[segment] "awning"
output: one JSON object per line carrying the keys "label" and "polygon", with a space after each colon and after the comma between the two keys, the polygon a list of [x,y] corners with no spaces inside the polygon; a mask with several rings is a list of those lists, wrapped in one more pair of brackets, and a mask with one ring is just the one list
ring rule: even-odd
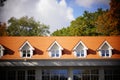
{"label": "awning", "polygon": [[54,59],[48,59],[46,60],[0,60],[0,67],[5,67],[14,66],[12,67],[19,66],[120,66],[120,59],[76,59],[78,60],[72,59],[62,59],[58,60]]}

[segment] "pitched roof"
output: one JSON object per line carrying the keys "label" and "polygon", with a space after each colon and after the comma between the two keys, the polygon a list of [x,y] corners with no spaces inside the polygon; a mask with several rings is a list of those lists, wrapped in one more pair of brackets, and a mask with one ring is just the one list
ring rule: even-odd
{"label": "pitched roof", "polygon": [[102,48],[105,44],[110,48],[108,49],[113,49],[113,47],[106,41],[105,40],[102,44],[101,46],[100,44],[100,48],[99,46],[98,50]]}
{"label": "pitched roof", "polygon": [[88,49],[85,44],[81,41],[79,41],[75,47],[72,49],[74,50],[81,44],[84,48],[84,49],[88,50]]}
{"label": "pitched roof", "polygon": [[21,50],[22,50],[25,45],[27,44],[33,51],[34,49],[28,41],[25,41],[23,45],[18,49]]}
{"label": "pitched roof", "polygon": [[[100,57],[97,51],[97,50],[101,44],[103,44],[104,41],[106,41],[112,46],[113,50],[113,54],[111,58],[120,58],[120,36],[109,36],[111,37],[104,36],[100,37],[102,36],[95,36],[91,37],[87,36],[79,37],[37,37],[33,36],[35,37],[0,37],[0,44],[1,44],[6,47],[3,48],[8,48],[9,50],[10,51],[6,51],[5,55],[0,59],[23,59],[20,56],[19,52],[19,48],[26,42],[24,41],[29,41],[29,42],[34,49],[35,49],[33,55],[31,59],[51,59],[48,55],[48,50],[47,50],[54,41],[57,41],[59,44],[64,50],[63,49],[63,54],[60,59],[77,59],[73,54],[73,49],[79,41],[82,41],[88,49],[88,54],[86,58],[84,59],[104,59]],[[13,51],[13,53],[11,54],[8,53],[11,51]]]}
{"label": "pitched roof", "polygon": [[48,49],[48,50],[52,50],[50,49],[56,44],[62,51],[63,49],[61,45],[60,47],[60,44],[56,41],[54,41],[50,46]]}

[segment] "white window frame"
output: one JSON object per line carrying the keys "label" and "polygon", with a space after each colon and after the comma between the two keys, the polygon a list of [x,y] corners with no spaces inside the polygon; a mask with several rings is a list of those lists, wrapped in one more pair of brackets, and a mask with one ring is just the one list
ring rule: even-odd
{"label": "white window frame", "polygon": [[[52,58],[60,58],[62,55],[62,51],[63,49],[57,41],[54,41],[50,46],[48,49],[49,56]],[[56,49],[52,49],[55,44],[59,47]],[[59,56],[58,57],[56,51],[58,51]],[[51,52],[55,51],[55,53],[53,53]],[[52,56],[52,54],[56,55],[54,56]]]}
{"label": "white window frame", "polygon": [[[87,56],[87,51],[88,49],[82,41],[78,41],[80,42],[75,46],[73,50],[74,52],[75,57],[80,58],[86,58]],[[83,50],[84,51],[84,55],[83,57],[81,52],[80,52],[80,56],[77,56],[78,52],[77,54],[77,51],[81,51]],[[83,47],[83,49],[77,49],[77,47],[81,44]]]}
{"label": "white window frame", "polygon": [[4,50],[5,50],[3,46],[1,44],[0,47],[0,59],[4,54]]}
{"label": "white window frame", "polygon": [[[27,41],[20,47],[19,51],[20,49],[20,57],[24,58],[30,58],[33,56],[33,51],[34,49],[28,41]],[[27,43],[30,48],[28,49],[23,49],[23,48]],[[23,51],[26,51],[26,56],[24,57],[24,55]],[[27,51],[30,51],[30,56],[27,56],[28,55]]]}
{"label": "white window frame", "polygon": [[[85,49],[80,49],[82,50],[77,50],[74,52],[76,57],[81,58],[85,58],[87,55],[87,53]],[[78,57],[77,53],[78,54],[80,55]],[[83,54],[83,56],[81,55]],[[82,52],[83,50],[83,53]],[[80,53],[78,53],[78,52],[79,52]]]}
{"label": "white window frame", "polygon": [[[109,57],[108,58],[112,56],[112,50],[109,49],[101,49],[99,52],[101,57],[105,58]],[[105,51],[104,55],[106,56],[101,55],[104,54],[102,52],[104,50]],[[108,57],[106,51],[108,50],[108,52],[109,56]]]}
{"label": "white window frame", "polygon": [[[99,53],[99,57],[100,56],[103,58],[108,58],[112,57],[112,51],[113,49],[111,45],[106,41],[104,41],[102,45],[98,48]],[[107,44],[108,48],[109,49],[102,49],[102,47],[106,44]],[[103,50],[105,51],[105,56],[101,55],[103,54],[102,51]],[[108,50],[108,52],[109,56],[107,56],[106,50]]]}
{"label": "white window frame", "polygon": [[[53,58],[60,58],[61,56],[61,50],[57,49],[54,49],[50,51],[50,56]],[[54,56],[51,55],[55,54],[54,55]],[[58,54],[59,56],[56,55]],[[54,54],[53,52],[54,50]],[[57,52],[58,50],[58,53]]]}
{"label": "white window frame", "polygon": [[[33,50],[31,50],[27,49],[29,50],[23,50],[21,51],[23,59],[24,58],[30,58],[32,57],[31,52]],[[24,51],[25,51],[25,57],[24,56]],[[27,55],[30,54],[30,56]],[[27,52],[29,51],[29,53]]]}

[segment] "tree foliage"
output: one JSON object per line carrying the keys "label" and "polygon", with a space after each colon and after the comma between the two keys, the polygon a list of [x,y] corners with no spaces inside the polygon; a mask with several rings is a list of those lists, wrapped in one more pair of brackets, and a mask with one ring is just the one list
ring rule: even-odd
{"label": "tree foliage", "polygon": [[69,27],[65,28],[63,28],[52,33],[53,36],[94,36],[102,34],[97,32],[99,31],[96,30],[96,20],[99,18],[97,17],[101,15],[106,12],[108,11],[103,11],[102,9],[98,9],[96,12],[92,13],[88,12],[89,11],[84,11],[84,12],[83,16],[80,16],[73,21],[71,23]]}
{"label": "tree foliage", "polygon": [[0,23],[0,36],[7,36],[6,23]]}
{"label": "tree foliage", "polygon": [[52,33],[53,36],[64,36],[62,35],[67,36],[93,36],[102,35],[106,36],[115,35],[120,35],[120,0],[111,0],[110,4],[110,8],[109,10],[105,10],[105,11],[101,9],[99,9],[96,11],[97,12],[91,13],[87,11],[84,12],[83,16],[80,16],[73,21],[71,23],[69,27],[65,28],[63,28]]}
{"label": "tree foliage", "polygon": [[98,29],[98,31],[102,33],[102,35],[109,35],[107,36],[112,35],[120,35],[120,0],[111,0],[110,5],[110,10],[106,13],[98,17],[97,23]]}
{"label": "tree foliage", "polygon": [[7,30],[10,37],[11,36],[43,36],[48,34],[49,33],[49,29],[48,31],[49,27],[45,25],[40,23],[41,22],[37,22],[32,18],[33,17],[29,18],[26,16],[24,17],[20,17],[22,18],[18,19],[14,17],[10,18],[8,21],[9,25]]}

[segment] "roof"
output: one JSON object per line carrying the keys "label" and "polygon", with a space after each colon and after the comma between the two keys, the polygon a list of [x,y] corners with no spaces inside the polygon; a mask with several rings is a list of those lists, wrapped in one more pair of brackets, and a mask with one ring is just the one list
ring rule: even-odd
{"label": "roof", "polygon": [[0,59],[24,59],[20,57],[20,55],[19,48],[26,42],[24,41],[28,41],[31,46],[35,49],[33,54],[32,58],[29,59],[51,59],[51,57],[49,57],[48,53],[48,49],[51,45],[52,43],[53,45],[54,41],[57,41],[58,42],[60,46],[62,46],[63,49],[61,58],[59,59],[79,59],[81,58],[76,58],[73,53],[73,49],[76,45],[77,43],[78,45],[78,42],[82,41],[87,48],[88,48],[87,53],[88,53],[86,58],[84,59],[104,59],[100,57],[98,52],[97,49],[102,45],[104,41],[106,41],[110,44],[113,49],[113,54],[111,58],[114,59],[119,59],[120,57],[120,36],[109,36],[111,37],[105,36],[95,36],[89,37],[91,36],[75,37],[56,37],[58,36],[52,37],[35,37],[37,36],[29,37],[25,37],[21,36],[23,37],[0,37],[0,45],[2,45],[5,49],[5,55],[1,58]]}
{"label": "roof", "polygon": [[48,49],[48,50],[52,50],[50,49],[56,44],[62,51],[63,49],[57,41],[54,41],[50,46]]}
{"label": "roof", "polygon": [[105,41],[101,44],[103,45],[99,45],[101,46],[97,49],[100,50],[106,43],[109,47],[109,49],[113,49],[111,45],[106,41]]}
{"label": "roof", "polygon": [[89,59],[75,60],[70,59],[68,60],[64,59],[60,60],[53,60],[55,59],[50,60],[46,59],[47,60],[26,60],[28,61],[20,60],[12,60],[4,61],[0,61],[0,67],[11,67],[9,66],[13,67],[17,66],[20,67],[24,66],[22,67],[27,66],[34,66],[32,67],[36,66],[38,67],[41,66],[39,67],[44,66],[65,66],[63,67],[68,66],[118,66],[116,67],[120,66],[120,60],[113,60],[107,59],[103,60],[102,58],[102,60],[94,59]]}
{"label": "roof", "polygon": [[74,50],[81,44],[84,48],[84,49],[88,50],[88,49],[82,41],[78,41],[80,42],[75,46],[73,50]]}
{"label": "roof", "polygon": [[27,44],[33,51],[34,49],[28,41],[24,42],[24,44],[18,49],[21,50],[22,50],[25,45]]}

